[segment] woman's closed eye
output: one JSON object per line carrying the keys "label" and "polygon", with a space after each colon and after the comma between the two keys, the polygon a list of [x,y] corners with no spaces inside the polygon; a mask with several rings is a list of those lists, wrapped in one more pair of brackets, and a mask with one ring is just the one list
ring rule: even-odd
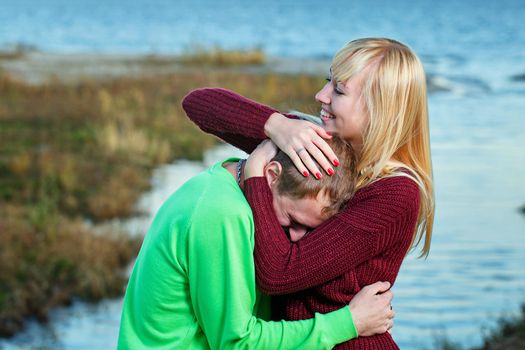
{"label": "woman's closed eye", "polygon": [[[334,89],[335,93],[339,95],[343,95],[345,93],[337,87],[337,84],[332,84],[334,85]],[[332,82],[332,80],[331,76],[328,76],[324,79],[328,82]]]}

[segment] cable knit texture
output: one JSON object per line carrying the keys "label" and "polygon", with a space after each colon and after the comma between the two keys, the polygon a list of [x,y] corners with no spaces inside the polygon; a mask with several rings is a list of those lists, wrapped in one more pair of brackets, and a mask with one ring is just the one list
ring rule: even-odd
{"label": "cable knit texture", "polygon": [[[264,292],[275,296],[273,300],[273,310],[275,319],[299,320],[313,317],[316,312],[325,313],[344,307],[362,287],[377,281],[388,281],[394,283],[411,241],[416,226],[420,201],[419,187],[408,177],[398,176],[379,180],[358,191],[342,211],[318,227],[298,242],[291,243],[274,215],[271,191],[263,177],[250,178],[245,183],[245,194],[253,210],[256,236],[254,255],[258,287]],[[191,93],[185,98],[183,105],[189,117],[205,131],[210,132],[249,152],[264,138],[264,123],[275,110],[223,89],[200,89]],[[399,349],[389,333],[380,335],[360,338],[338,345],[335,349]]]}

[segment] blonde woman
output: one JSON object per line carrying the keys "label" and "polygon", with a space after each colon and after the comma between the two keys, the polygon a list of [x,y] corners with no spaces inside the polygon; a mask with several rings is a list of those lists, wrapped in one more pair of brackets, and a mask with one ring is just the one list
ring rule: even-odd
{"label": "blonde woman", "polygon": [[[246,169],[245,194],[253,210],[256,229],[256,241],[254,254],[258,287],[264,292],[275,296],[273,306],[274,317],[295,320],[310,318],[316,312],[327,313],[347,304],[363,286],[380,280],[394,283],[402,262],[409,250],[422,242],[421,255],[429,254],[434,213],[432,174],[430,154],[425,74],[420,60],[407,46],[394,40],[379,38],[367,38],[351,41],[334,56],[327,83],[315,96],[321,107],[322,126],[281,114],[275,110],[223,89],[202,89],[191,92],[182,103],[189,117],[202,128],[249,152],[260,142],[268,137],[291,158],[304,176],[329,176],[337,170],[338,160],[324,140],[336,134],[348,141],[358,153],[358,189],[343,210],[294,244],[290,241],[272,212],[272,195],[263,177],[263,166],[249,160]],[[398,349],[389,332],[378,335],[360,338],[338,345],[337,349]]]}

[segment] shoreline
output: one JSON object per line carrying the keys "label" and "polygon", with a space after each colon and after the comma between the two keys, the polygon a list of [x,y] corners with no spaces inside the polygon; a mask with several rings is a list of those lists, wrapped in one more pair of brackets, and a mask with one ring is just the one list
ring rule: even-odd
{"label": "shoreline", "polygon": [[31,84],[36,85],[56,80],[66,83],[77,83],[81,81],[106,81],[119,78],[138,78],[179,73],[193,73],[201,71],[203,67],[209,70],[256,74],[266,74],[270,73],[285,74],[293,74],[324,75],[330,64],[330,60],[269,57],[265,59],[263,63],[247,64],[233,64],[219,65],[209,64],[199,65],[186,63],[181,60],[189,56],[155,54],[151,55],[99,54],[73,54],[51,53],[36,51],[16,53],[17,52],[0,52],[0,68],[12,78]]}
{"label": "shoreline", "polygon": [[[192,74],[200,72],[204,69],[209,70],[235,73],[256,74],[287,74],[294,75],[301,74],[322,77],[326,75],[331,63],[331,59],[313,58],[269,57],[263,56],[263,63],[245,64],[247,63],[218,65],[214,64],[187,64],[191,57],[191,53],[184,55],[146,54],[53,53],[34,50],[20,51],[0,51],[0,72],[4,72],[14,79],[33,85],[38,85],[53,81],[58,81],[68,84],[74,84],[87,81],[109,81],[121,78],[140,78],[164,75],[188,73]],[[463,87],[459,84],[446,78],[427,72],[427,88],[429,93],[462,91]],[[241,52],[241,55],[247,54],[251,52]]]}

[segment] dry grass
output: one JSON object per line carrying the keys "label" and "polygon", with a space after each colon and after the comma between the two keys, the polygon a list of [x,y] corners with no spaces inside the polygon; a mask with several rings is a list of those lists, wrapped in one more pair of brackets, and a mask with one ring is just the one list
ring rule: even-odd
{"label": "dry grass", "polygon": [[211,49],[196,47],[191,49],[185,54],[181,56],[178,60],[181,63],[189,65],[200,65],[223,66],[261,65],[266,63],[266,56],[262,49],[257,49],[245,51],[237,50],[225,50],[219,47]]}
{"label": "dry grass", "polygon": [[311,103],[313,94],[324,83],[320,77],[267,74],[251,74],[229,71],[222,68],[184,72],[163,76],[136,78],[121,78],[110,81],[86,81],[71,85],[54,81],[38,86],[24,84],[0,74],[0,232],[0,335],[10,335],[22,326],[24,315],[34,315],[44,320],[50,307],[67,303],[75,296],[93,300],[121,293],[125,282],[121,270],[138,251],[138,241],[117,233],[95,234],[96,229],[83,224],[87,218],[94,222],[133,214],[133,206],[139,194],[148,187],[151,170],[158,165],[180,158],[201,159],[203,151],[217,143],[213,137],[202,134],[184,115],[179,102],[192,89],[204,86],[222,86],[285,110],[293,108],[315,113],[317,107]]}
{"label": "dry grass", "polygon": [[139,248],[140,241],[131,239],[120,232],[94,232],[90,226],[78,219],[71,219],[58,215],[47,214],[44,227],[33,224],[32,212],[18,206],[4,206],[2,212],[3,220],[1,224],[0,246],[10,249],[0,249],[0,273],[2,283],[0,285],[0,335],[9,336],[22,327],[24,316],[31,315],[45,321],[49,309],[58,305],[68,304],[74,295],[88,300],[98,300],[103,297],[121,295],[125,276],[122,271]]}

